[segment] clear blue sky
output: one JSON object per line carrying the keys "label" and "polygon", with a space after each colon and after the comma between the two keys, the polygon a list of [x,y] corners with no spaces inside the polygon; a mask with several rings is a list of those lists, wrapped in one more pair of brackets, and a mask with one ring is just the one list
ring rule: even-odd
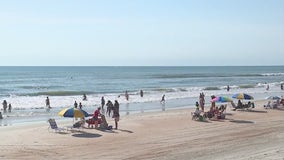
{"label": "clear blue sky", "polygon": [[135,66],[164,65],[168,66],[217,65],[284,65],[284,0],[278,0],[103,0],[99,1],[93,0],[7,0],[0,2],[0,51],[1,65],[26,65],[30,66],[37,65],[51,66],[55,65],[96,66]]}

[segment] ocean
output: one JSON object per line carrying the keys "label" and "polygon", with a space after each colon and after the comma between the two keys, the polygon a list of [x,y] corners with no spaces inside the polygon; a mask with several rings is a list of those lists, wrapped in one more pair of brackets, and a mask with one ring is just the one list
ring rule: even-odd
{"label": "ocean", "polygon": [[[92,114],[100,104],[101,97],[104,96],[106,100],[119,100],[121,114],[125,116],[135,113],[170,109],[184,107],[193,106],[198,99],[199,93],[203,92],[206,97],[207,106],[210,106],[210,95],[221,95],[231,97],[234,93],[238,93],[242,92],[250,94],[256,99],[263,99],[268,96],[272,95],[283,96],[284,91],[280,89],[281,83],[284,83],[284,66],[195,66],[173,67],[88,67],[4,67],[0,67],[0,99],[2,103],[5,100],[12,105],[12,113],[3,113],[3,109],[1,105],[1,111],[4,117],[0,122],[0,126],[12,125],[25,122],[45,121],[50,117],[58,117],[57,114],[61,109],[68,107],[72,107],[75,101],[83,103],[83,109]],[[48,95],[52,109],[47,113],[45,106],[45,100]],[[166,102],[164,106],[160,104],[161,97],[165,94]],[[124,94],[127,89],[129,96],[129,102],[125,99]],[[87,94],[88,101],[82,101],[82,94]],[[141,89],[145,92],[142,98],[139,94]],[[230,87],[230,91],[225,90],[228,84]],[[265,90],[268,84],[270,90]]]}

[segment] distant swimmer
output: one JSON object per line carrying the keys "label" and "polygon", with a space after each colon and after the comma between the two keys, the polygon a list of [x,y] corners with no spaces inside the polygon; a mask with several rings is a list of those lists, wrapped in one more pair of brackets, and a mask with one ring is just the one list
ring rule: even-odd
{"label": "distant swimmer", "polygon": [[228,84],[227,86],[227,91],[231,90],[230,89],[230,86]]}
{"label": "distant swimmer", "polygon": [[281,83],[281,90],[283,90],[283,83]]}

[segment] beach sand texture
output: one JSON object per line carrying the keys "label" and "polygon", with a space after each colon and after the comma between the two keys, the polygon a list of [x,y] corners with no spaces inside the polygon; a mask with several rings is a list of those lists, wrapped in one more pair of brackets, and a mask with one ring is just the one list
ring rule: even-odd
{"label": "beach sand texture", "polygon": [[[49,123],[39,123],[21,126],[9,126],[0,128],[1,145],[0,148],[0,159],[101,159],[127,159],[132,160],[147,159],[174,159],[183,160],[193,159],[197,160],[202,159],[248,159],[252,160],[265,159],[284,159],[284,110],[263,109],[264,102],[256,102],[257,106],[253,111],[232,111],[228,107],[227,115],[225,120],[202,122],[191,120],[191,109],[185,109],[171,110],[160,112],[144,113],[122,117],[119,123],[119,130],[113,130],[113,132],[105,132],[94,129],[83,129],[79,131],[68,132],[64,134],[54,133],[48,131]],[[59,126],[66,126],[68,123],[60,121]],[[110,124],[114,124],[113,120],[108,119]]]}

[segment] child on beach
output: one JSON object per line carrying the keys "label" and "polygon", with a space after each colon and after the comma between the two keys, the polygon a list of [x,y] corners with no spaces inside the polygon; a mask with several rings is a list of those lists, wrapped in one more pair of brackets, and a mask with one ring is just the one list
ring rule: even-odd
{"label": "child on beach", "polygon": [[11,102],[8,106],[8,112],[11,112],[12,107],[11,104]]}

